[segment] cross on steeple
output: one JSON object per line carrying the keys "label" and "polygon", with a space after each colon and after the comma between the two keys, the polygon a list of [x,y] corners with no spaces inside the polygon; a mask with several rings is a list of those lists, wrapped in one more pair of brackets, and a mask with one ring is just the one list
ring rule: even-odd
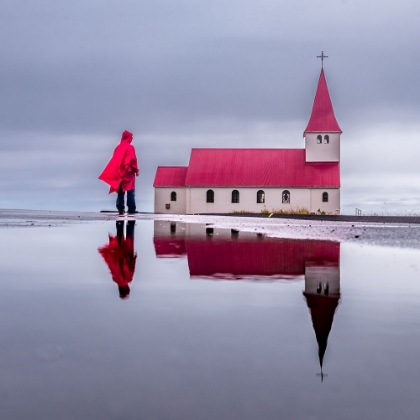
{"label": "cross on steeple", "polygon": [[317,58],[321,58],[322,64],[322,69],[323,67],[323,62],[324,58],[328,58],[328,56],[324,55],[324,54],[323,50],[320,56],[317,56]]}

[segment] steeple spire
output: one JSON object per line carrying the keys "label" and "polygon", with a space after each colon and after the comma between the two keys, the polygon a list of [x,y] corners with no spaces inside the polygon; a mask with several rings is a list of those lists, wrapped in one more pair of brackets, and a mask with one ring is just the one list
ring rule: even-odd
{"label": "steeple spire", "polygon": [[307,126],[304,132],[304,138],[308,132],[325,132],[329,133],[333,132],[342,133],[342,131],[338,124],[334,114],[334,112],[323,68],[322,67],[314,101],[311,115]]}

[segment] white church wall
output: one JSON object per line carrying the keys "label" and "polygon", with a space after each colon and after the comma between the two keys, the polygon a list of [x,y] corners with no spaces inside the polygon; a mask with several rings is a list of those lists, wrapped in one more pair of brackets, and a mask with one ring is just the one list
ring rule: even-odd
{"label": "white church wall", "polygon": [[[172,214],[186,214],[186,189],[183,187],[172,188],[164,187],[155,188],[155,198],[154,211],[155,213]],[[176,191],[176,201],[171,201],[171,193]],[[169,204],[169,209],[165,207]]]}
{"label": "white church wall", "polygon": [[[340,162],[340,133],[326,133],[306,133],[305,140],[306,158],[306,162]],[[318,143],[318,135],[322,135],[322,143]],[[329,137],[329,143],[325,143],[325,137],[327,134]]]}
{"label": "white church wall", "polygon": [[[200,213],[216,213],[251,212],[258,213],[263,210],[270,211],[280,210],[281,209],[286,210],[302,208],[310,209],[310,190],[303,188],[253,188],[189,188],[187,194],[187,211],[189,214]],[[209,189],[214,190],[214,203],[206,203],[206,194]],[[239,203],[231,203],[232,193],[235,189],[239,191],[240,196]],[[290,192],[290,203],[282,203],[282,193],[286,190]],[[264,191],[265,203],[257,203],[257,192],[260,190]]]}
{"label": "white church wall", "polygon": [[187,234],[187,230],[188,224],[184,222],[167,221],[161,220],[154,220],[154,237],[162,237],[173,236],[179,238],[184,238]]}
{"label": "white church wall", "polygon": [[[340,189],[336,188],[325,189],[319,188],[311,189],[311,212],[317,213],[318,209],[327,213],[340,214]],[[323,194],[325,191],[328,195],[328,202],[323,202]]]}
{"label": "white church wall", "polygon": [[233,236],[243,239],[255,239],[257,235],[257,232],[241,232],[230,229],[224,228],[213,228],[212,224],[192,223],[187,226],[187,236],[199,239],[203,239],[209,236],[212,236],[219,239],[229,239]]}
{"label": "white church wall", "polygon": [[[328,213],[339,214],[340,210],[340,190],[336,188],[315,188],[311,189],[303,188],[236,188],[239,193],[239,203],[232,203],[232,192],[235,188],[165,188],[155,188],[155,213],[166,214],[226,213],[241,212],[247,212],[260,213],[261,211],[296,210],[300,208],[304,208],[314,213],[320,210]],[[206,203],[206,194],[209,189],[214,190],[214,203]],[[284,191],[289,191],[290,195],[290,203],[282,203],[282,195]],[[257,192],[260,190],[264,191],[264,203],[257,203]],[[171,201],[171,192],[176,192],[177,196],[177,201]],[[323,192],[328,193],[328,202],[323,202]],[[169,203],[169,209],[166,208]]]}
{"label": "white church wall", "polygon": [[189,223],[172,221],[156,220],[154,222],[154,237],[166,237],[171,236],[178,239],[191,238],[200,239],[204,239],[209,236],[213,236],[219,239],[229,239],[233,236],[239,238],[252,240],[257,237],[257,232],[241,232],[225,228],[213,228],[211,224],[199,223]]}

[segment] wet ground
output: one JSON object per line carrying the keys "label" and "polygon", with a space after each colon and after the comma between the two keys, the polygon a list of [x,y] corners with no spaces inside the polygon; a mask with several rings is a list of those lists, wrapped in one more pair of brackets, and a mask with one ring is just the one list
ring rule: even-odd
{"label": "wet ground", "polygon": [[[215,227],[232,228],[249,232],[260,232],[266,236],[282,238],[317,239],[396,247],[403,247],[420,249],[420,217],[394,217],[372,216],[361,217],[349,216],[335,216],[291,215],[289,219],[281,215],[275,215],[271,218],[265,217],[236,216],[186,215],[156,215],[149,213],[140,213],[136,215],[136,220],[169,220],[190,223],[204,223]],[[97,221],[108,221],[115,220],[117,214],[112,212],[100,213],[85,213],[41,211],[5,210],[0,210],[0,228],[24,227],[52,227]]]}
{"label": "wet ground", "polygon": [[0,341],[0,418],[9,419],[237,419],[417,419],[420,406],[417,389],[420,379],[419,354],[420,300],[418,227],[410,225],[341,225],[335,238],[329,237],[332,226],[274,222],[261,223],[223,218],[194,218],[195,223],[187,223],[188,216],[171,221],[140,214],[136,220],[117,220],[111,215],[11,213],[0,217],[1,252]]}

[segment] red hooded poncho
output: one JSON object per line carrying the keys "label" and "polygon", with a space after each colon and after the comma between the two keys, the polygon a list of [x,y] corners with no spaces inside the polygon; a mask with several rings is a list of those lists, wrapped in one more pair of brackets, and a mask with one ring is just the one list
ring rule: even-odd
{"label": "red hooded poncho", "polygon": [[111,159],[99,177],[99,179],[110,185],[110,189],[109,193],[118,192],[120,184],[122,183],[122,190],[126,191],[135,189],[135,177],[139,172],[135,150],[134,146],[131,143],[134,135],[128,131],[124,131],[122,134],[121,142],[115,149]]}

